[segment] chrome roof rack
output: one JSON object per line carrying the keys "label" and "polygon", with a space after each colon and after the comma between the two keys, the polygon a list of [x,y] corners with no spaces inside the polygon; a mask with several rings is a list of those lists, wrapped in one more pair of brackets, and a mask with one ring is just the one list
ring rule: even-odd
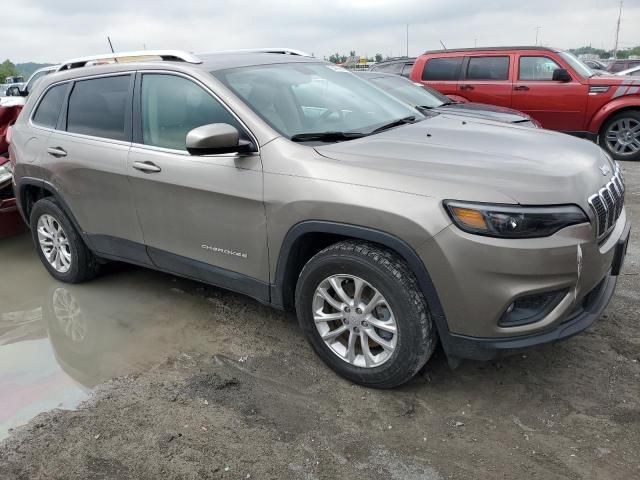
{"label": "chrome roof rack", "polygon": [[314,56],[304,51],[288,48],[257,48],[255,49],[245,49],[229,50],[213,52],[214,53],[224,53],[222,54],[231,53],[267,53],[289,55],[301,56],[310,57]]}
{"label": "chrome roof rack", "polygon": [[111,63],[141,61],[156,57],[164,61],[179,61],[188,63],[199,64],[203,62],[195,55],[188,52],[177,50],[143,50],[141,51],[119,52],[83,57],[67,60],[61,63],[59,70],[65,70],[104,63]]}

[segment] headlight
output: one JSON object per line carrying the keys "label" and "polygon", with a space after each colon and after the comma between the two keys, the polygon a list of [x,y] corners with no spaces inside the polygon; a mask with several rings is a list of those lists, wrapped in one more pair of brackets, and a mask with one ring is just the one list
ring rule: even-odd
{"label": "headlight", "polygon": [[9,163],[7,163],[1,166],[0,167],[0,185],[4,184],[4,183],[12,178],[12,173],[10,169],[9,168]]}
{"label": "headlight", "polygon": [[547,207],[527,207],[496,205],[492,205],[454,201],[445,201],[444,205],[453,222],[461,229],[466,232],[486,236],[504,238],[530,238],[550,236],[561,229],[571,225],[589,222],[588,218],[581,208],[575,205],[571,205]]}

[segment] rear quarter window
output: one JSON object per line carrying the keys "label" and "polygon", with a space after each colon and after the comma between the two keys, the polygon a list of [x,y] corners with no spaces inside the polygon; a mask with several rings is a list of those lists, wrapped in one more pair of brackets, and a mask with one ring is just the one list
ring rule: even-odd
{"label": "rear quarter window", "polygon": [[118,140],[124,140],[129,137],[125,131],[125,124],[131,79],[131,75],[106,77],[77,81],[74,86],[69,99],[67,118],[67,131],[93,136]]}
{"label": "rear quarter window", "polygon": [[427,61],[424,68],[422,76],[422,80],[458,80],[461,66],[462,65],[463,57],[449,57],[445,58],[432,58]]}
{"label": "rear quarter window", "polygon": [[47,90],[39,103],[33,116],[33,122],[34,124],[50,128],[55,128],[57,123],[60,112],[68,86],[66,83],[65,84],[57,85]]}

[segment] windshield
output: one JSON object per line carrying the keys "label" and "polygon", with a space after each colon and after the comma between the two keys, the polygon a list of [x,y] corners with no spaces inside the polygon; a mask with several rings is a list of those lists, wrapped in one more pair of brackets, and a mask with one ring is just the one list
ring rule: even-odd
{"label": "windshield", "polygon": [[45,70],[38,72],[34,73],[27,84],[24,91],[28,92],[32,91],[36,81],[48,74],[53,72],[50,70]]}
{"label": "windshield", "polygon": [[415,107],[416,106],[430,108],[435,108],[451,102],[449,99],[438,92],[433,92],[422,87],[403,77],[397,76],[384,76],[370,79],[375,85],[399,99]]}
{"label": "windshield", "polygon": [[289,138],[303,134],[337,132],[370,134],[378,128],[410,117],[419,120],[424,118],[419,112],[344,69],[338,66],[322,63],[289,63],[247,67],[211,72],[236,94],[257,114],[279,133]]}
{"label": "windshield", "polygon": [[586,78],[589,78],[595,75],[594,71],[592,70],[585,64],[574,55],[569,52],[559,52],[560,56],[580,75]]}

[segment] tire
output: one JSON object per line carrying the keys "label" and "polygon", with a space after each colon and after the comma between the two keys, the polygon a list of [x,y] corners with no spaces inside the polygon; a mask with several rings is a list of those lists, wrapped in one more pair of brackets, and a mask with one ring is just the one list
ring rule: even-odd
{"label": "tire", "polygon": [[616,160],[631,161],[640,161],[640,110],[627,110],[612,116],[606,120],[602,128],[598,139],[600,146]]}
{"label": "tire", "polygon": [[[356,383],[372,388],[393,388],[410,380],[425,364],[432,354],[437,343],[437,335],[424,297],[413,274],[406,263],[395,253],[370,243],[350,240],[329,246],[311,258],[301,271],[296,287],[295,300],[297,314],[300,325],[314,349],[325,363],[340,375]],[[356,281],[368,284],[362,290],[360,306],[369,303],[376,290],[382,295],[384,302],[374,309],[375,318],[361,309],[357,309],[358,315],[342,301],[341,310],[327,301],[324,295],[329,292],[333,299],[341,297],[334,288],[323,289],[323,295],[317,295],[317,289],[327,285],[333,285],[329,279],[334,279],[346,295],[356,297]],[[372,322],[390,322],[395,321],[396,334],[377,329]],[[353,350],[360,353],[348,360],[350,339],[353,331],[359,331]],[[324,329],[325,338],[339,332],[343,326],[349,329],[331,341],[336,342],[331,345],[323,340],[320,329]],[[323,319],[327,315],[345,315],[342,319],[326,322],[322,319],[317,323],[314,318],[321,315]],[[373,340],[371,331],[388,346],[394,344],[394,350],[384,349]],[[380,363],[372,362],[370,356],[365,355],[365,351],[378,352],[377,357],[383,359]],[[388,320],[379,320],[380,308]],[[343,313],[345,308],[351,313]],[[354,324],[360,325],[359,330]]]}
{"label": "tire", "polygon": [[[32,209],[30,217],[30,227],[35,247],[44,266],[53,277],[63,282],[70,283],[80,283],[94,278],[98,274],[99,266],[96,258],[86,245],[68,217],[53,198],[47,197],[36,202]],[[40,238],[47,238],[42,232],[43,226],[49,234],[53,228],[59,236],[56,240],[64,251],[66,260],[65,265],[59,264],[57,268],[48,258]],[[51,228],[45,225],[47,220]],[[61,230],[62,235],[58,234]]]}

